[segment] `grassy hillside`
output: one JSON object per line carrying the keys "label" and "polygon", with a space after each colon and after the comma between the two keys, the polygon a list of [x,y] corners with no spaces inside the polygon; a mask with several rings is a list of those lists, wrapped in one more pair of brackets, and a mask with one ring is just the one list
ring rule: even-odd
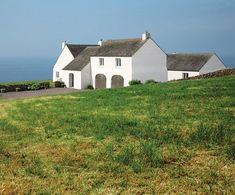
{"label": "grassy hillside", "polygon": [[0,193],[28,193],[49,194],[53,193],[66,194],[119,194],[186,193],[222,193],[235,194],[235,76],[224,77],[202,80],[192,80],[139,86],[117,89],[90,91],[75,94],[8,101],[0,99]]}

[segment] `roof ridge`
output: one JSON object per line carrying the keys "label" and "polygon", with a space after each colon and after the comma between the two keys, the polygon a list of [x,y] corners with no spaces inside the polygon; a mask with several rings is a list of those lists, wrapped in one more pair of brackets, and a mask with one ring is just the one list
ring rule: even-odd
{"label": "roof ridge", "polygon": [[142,40],[141,38],[127,38],[123,39],[111,39],[104,41],[104,43],[109,42],[116,42],[129,41],[141,41],[139,40],[143,41]]}
{"label": "roof ridge", "polygon": [[213,55],[217,53],[211,52],[194,52],[196,53],[193,52],[191,53],[167,53],[167,55]]}

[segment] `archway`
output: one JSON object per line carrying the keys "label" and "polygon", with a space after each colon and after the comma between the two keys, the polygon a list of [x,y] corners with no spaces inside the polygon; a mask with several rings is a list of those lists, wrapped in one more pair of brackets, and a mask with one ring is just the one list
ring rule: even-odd
{"label": "archway", "polygon": [[118,75],[114,75],[111,80],[111,88],[124,87],[124,78],[122,76]]}
{"label": "archway", "polygon": [[102,88],[106,88],[106,76],[102,74],[97,74],[95,78],[95,88],[97,89]]}

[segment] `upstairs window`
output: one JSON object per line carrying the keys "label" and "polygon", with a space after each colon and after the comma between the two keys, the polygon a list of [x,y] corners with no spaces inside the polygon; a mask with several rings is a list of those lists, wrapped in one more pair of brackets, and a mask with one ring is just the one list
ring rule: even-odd
{"label": "upstairs window", "polygon": [[121,67],[121,58],[116,58],[116,65],[117,67]]}
{"label": "upstairs window", "polygon": [[99,58],[99,64],[100,66],[104,66],[104,58]]}
{"label": "upstairs window", "polygon": [[188,73],[183,73],[182,77],[184,78],[182,79],[186,79],[190,76],[189,75]]}
{"label": "upstairs window", "polygon": [[56,74],[56,78],[59,78],[59,72],[57,70]]}

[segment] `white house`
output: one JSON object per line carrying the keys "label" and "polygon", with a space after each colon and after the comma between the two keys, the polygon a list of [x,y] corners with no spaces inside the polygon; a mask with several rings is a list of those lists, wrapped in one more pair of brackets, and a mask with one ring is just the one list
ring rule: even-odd
{"label": "white house", "polygon": [[115,40],[99,41],[97,45],[84,45],[66,44],[65,41],[62,45],[62,51],[53,69],[53,81],[63,81],[67,87],[70,87],[78,89],[83,89],[90,85],[94,86],[96,88],[110,88],[128,86],[129,81],[134,80],[140,80],[143,82],[150,79],[162,82],[170,80],[179,79],[215,71],[216,70],[225,68],[224,64],[219,59],[215,54],[171,54],[167,55],[154,41],[147,32],[142,35],[142,38],[128,39]]}

